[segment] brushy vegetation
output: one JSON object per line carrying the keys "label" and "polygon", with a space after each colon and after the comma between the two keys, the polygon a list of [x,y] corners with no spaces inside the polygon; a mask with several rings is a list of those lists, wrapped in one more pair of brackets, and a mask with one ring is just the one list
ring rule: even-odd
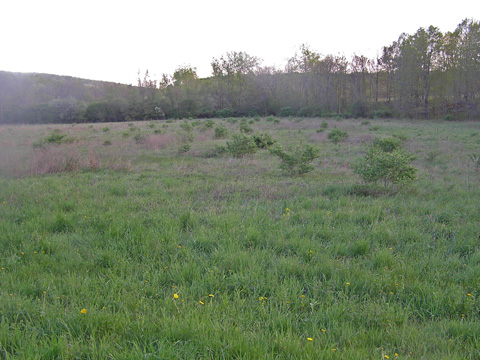
{"label": "brushy vegetation", "polygon": [[386,188],[391,188],[395,186],[404,187],[410,185],[416,178],[417,169],[411,164],[416,157],[411,154],[400,147],[400,140],[393,138],[380,139],[376,138],[368,148],[364,157],[352,165],[353,171],[361,177],[366,182],[375,184],[380,183]]}
{"label": "brushy vegetation", "polygon": [[[319,147],[322,161],[312,161],[313,170],[297,178],[278,168],[278,158],[265,150],[237,158],[226,152],[227,139],[215,138],[215,127],[222,126],[235,135],[240,125],[216,118],[212,127],[192,126],[193,139],[189,153],[179,153],[176,133],[186,131],[182,121],[119,123],[93,125],[54,125],[61,133],[76,140],[72,143],[51,144],[33,149],[32,143],[53,133],[47,126],[0,127],[0,359],[395,359],[478,359],[480,355],[480,228],[480,178],[468,155],[480,153],[480,123],[420,122],[371,120],[370,125],[351,120],[329,120],[329,126],[349,132],[349,138],[337,146],[316,130],[321,127],[321,119],[282,119],[278,125],[260,118],[251,125],[256,135],[268,132],[284,149]],[[392,143],[391,137],[402,141],[398,149],[382,148],[387,155],[402,149],[416,156],[411,165],[418,169],[414,186],[404,191],[369,194],[358,190],[358,178],[349,165],[365,155],[366,144]],[[78,161],[76,168],[59,167],[41,176],[34,170],[47,160],[51,164],[62,163],[68,153]],[[134,135],[141,134],[143,141],[135,142]],[[369,129],[376,126],[375,137]]]}
{"label": "brushy vegetation", "polygon": [[344,130],[336,128],[330,131],[327,137],[330,140],[335,144],[336,144],[348,138],[349,136],[348,132]]}
{"label": "brushy vegetation", "polygon": [[319,149],[315,148],[310,145],[308,145],[303,148],[299,147],[290,152],[285,151],[280,145],[269,150],[272,154],[277,156],[281,159],[281,163],[280,168],[288,173],[293,176],[305,174],[315,169],[311,163],[312,161],[319,157]]}

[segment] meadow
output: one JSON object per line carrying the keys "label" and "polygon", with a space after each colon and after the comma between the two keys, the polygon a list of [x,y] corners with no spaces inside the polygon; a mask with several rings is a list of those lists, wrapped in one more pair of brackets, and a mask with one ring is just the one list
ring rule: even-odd
{"label": "meadow", "polygon": [[[124,123],[0,126],[0,359],[442,359],[479,359],[480,349],[480,122],[277,118],[248,119],[164,120]],[[360,178],[352,172],[351,163],[365,154],[366,145],[374,139],[392,136],[403,140],[405,148],[416,157],[417,179],[412,186],[391,191],[363,191]],[[320,157],[313,161],[314,170],[296,177],[279,168],[280,160],[264,149],[238,158],[225,151],[225,144],[241,130],[269,134],[286,148],[308,144],[320,149]],[[335,144],[327,136],[334,128],[346,131],[349,137]]]}

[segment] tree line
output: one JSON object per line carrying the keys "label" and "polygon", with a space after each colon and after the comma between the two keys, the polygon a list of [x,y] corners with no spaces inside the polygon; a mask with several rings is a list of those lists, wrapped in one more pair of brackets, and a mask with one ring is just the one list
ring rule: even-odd
{"label": "tree line", "polygon": [[[397,41],[383,47],[376,59],[354,54],[349,60],[343,55],[323,55],[307,45],[301,45],[298,50],[287,62],[284,69],[262,66],[261,59],[243,52],[229,52],[211,61],[212,77],[199,78],[193,66],[181,66],[171,75],[163,74],[159,80],[152,79],[147,71],[142,77],[139,72],[137,86],[130,86],[118,84],[95,85],[66,88],[55,84],[60,90],[47,101],[37,98],[39,93],[45,98],[45,92],[38,91],[49,87],[32,80],[28,99],[16,96],[16,101],[5,101],[6,95],[0,95],[0,122],[94,122],[173,118],[202,118],[267,115],[313,117],[388,117],[470,119],[480,117],[480,22],[466,18],[452,31],[443,33],[436,27],[420,28],[413,34],[401,34]],[[6,92],[0,83],[0,94]]]}

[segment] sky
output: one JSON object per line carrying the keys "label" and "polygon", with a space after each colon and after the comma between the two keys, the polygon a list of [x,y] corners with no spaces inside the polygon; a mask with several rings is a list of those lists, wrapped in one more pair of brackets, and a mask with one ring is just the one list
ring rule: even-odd
{"label": "sky", "polygon": [[180,66],[195,66],[200,77],[211,76],[211,60],[232,51],[243,51],[263,60],[262,65],[283,68],[288,58],[293,56],[302,43],[323,55],[343,54],[349,59],[354,53],[374,57],[386,46],[397,40],[401,33],[414,34],[419,27],[437,26],[442,32],[453,31],[464,18],[480,19],[480,1],[406,0],[401,2],[345,0],[341,1],[297,0],[293,1],[247,0],[240,1],[216,0],[138,0],[134,1],[86,0],[1,0],[0,5],[0,71],[47,73],[130,84],[136,84],[138,70],[143,75],[147,68],[152,79],[159,79],[163,73],[172,74]]}

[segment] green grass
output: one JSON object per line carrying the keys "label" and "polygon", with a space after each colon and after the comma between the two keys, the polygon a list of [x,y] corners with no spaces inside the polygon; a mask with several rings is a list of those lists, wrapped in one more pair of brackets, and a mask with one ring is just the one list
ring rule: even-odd
{"label": "green grass", "polygon": [[[171,122],[163,134],[156,136],[150,124],[161,127],[162,122],[138,122],[131,126],[145,138],[141,143],[122,135],[130,127],[126,124],[108,124],[109,132],[102,131],[106,124],[0,127],[0,359],[380,359],[385,358],[414,359],[476,359],[480,357],[480,197],[479,176],[468,155],[480,152],[478,137],[480,123],[422,122],[372,120],[368,127],[355,120],[328,121],[328,127],[347,131],[350,138],[339,144],[330,143],[325,133],[317,133],[323,119],[268,121],[263,119],[251,125],[256,132],[268,132],[286,148],[310,143],[322,149],[314,171],[300,177],[288,177],[279,167],[280,161],[265,150],[237,160],[227,154],[214,157],[204,155],[229,139],[215,139],[214,126],[224,125],[230,135],[240,131],[239,124],[216,119],[212,128],[196,125],[191,150],[181,155],[174,139],[182,121]],[[365,153],[363,142],[394,135],[406,136],[406,146],[416,157],[419,178],[414,188],[392,194],[363,196],[355,190],[358,181],[347,164]],[[56,157],[74,149],[79,161],[76,169],[40,175],[32,170],[36,150],[30,144],[57,129],[75,142],[57,145]],[[92,155],[99,163],[89,166]],[[373,134],[368,128],[379,126]],[[112,145],[102,146],[107,139]]]}

